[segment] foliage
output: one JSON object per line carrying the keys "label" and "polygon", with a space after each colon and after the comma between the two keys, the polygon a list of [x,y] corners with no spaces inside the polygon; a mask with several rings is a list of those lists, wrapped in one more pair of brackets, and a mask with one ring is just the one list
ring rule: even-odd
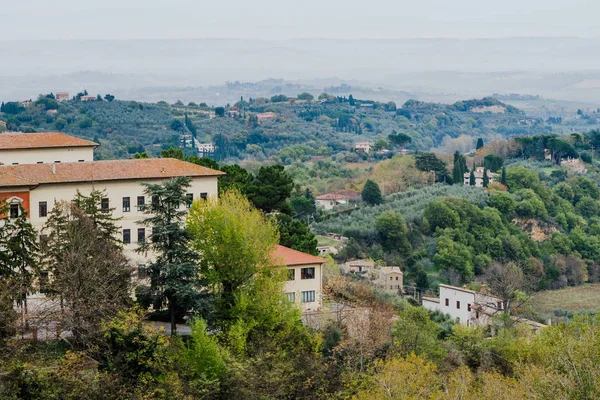
{"label": "foliage", "polygon": [[366,181],[366,182],[361,193],[361,197],[364,202],[368,205],[377,205],[382,204],[383,200],[380,189],[377,183],[370,179]]}

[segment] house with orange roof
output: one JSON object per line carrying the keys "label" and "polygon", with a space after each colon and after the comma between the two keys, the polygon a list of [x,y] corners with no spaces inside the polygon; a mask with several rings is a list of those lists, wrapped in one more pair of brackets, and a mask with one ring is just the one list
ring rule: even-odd
{"label": "house with orange roof", "polygon": [[288,279],[284,287],[285,294],[290,301],[298,305],[303,312],[319,311],[322,306],[322,270],[323,264],[327,261],[322,258],[295,250],[280,245],[273,251],[273,262],[277,265],[287,266],[288,270]]}
{"label": "house with orange roof", "polygon": [[69,92],[57,92],[56,91],[55,96],[56,101],[62,101],[69,100]]}
{"label": "house with orange roof", "polygon": [[340,205],[343,205],[359,199],[360,195],[358,192],[346,191],[338,191],[340,192],[329,193],[318,196],[315,198],[316,206],[320,208],[326,210],[330,210]]}

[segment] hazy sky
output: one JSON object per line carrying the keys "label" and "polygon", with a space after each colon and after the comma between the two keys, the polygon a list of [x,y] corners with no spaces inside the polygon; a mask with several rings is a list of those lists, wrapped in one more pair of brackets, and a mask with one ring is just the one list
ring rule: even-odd
{"label": "hazy sky", "polygon": [[75,0],[0,0],[0,17],[3,39],[135,39],[162,38],[242,38],[265,39],[316,38],[388,38],[451,37],[455,38],[533,36],[571,36],[600,37],[600,24],[597,19],[600,12],[600,2],[596,0],[334,0],[105,0],[96,1]]}

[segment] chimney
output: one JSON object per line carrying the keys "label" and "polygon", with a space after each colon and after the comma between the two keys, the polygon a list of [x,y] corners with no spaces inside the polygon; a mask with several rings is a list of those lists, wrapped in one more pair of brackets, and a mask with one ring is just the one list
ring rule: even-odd
{"label": "chimney", "polygon": [[56,174],[56,163],[53,163],[52,166],[52,173],[55,174]]}

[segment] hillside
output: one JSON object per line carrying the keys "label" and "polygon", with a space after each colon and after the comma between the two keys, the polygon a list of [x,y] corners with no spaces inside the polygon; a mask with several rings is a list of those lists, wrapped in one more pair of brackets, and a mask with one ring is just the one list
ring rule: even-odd
{"label": "hillside", "polygon": [[[190,104],[144,103],[132,101],[120,101],[109,95],[103,101],[81,101],[77,99],[57,102],[50,98],[42,97],[32,102],[8,102],[2,109],[0,120],[5,121],[9,130],[32,131],[60,131],[91,140],[97,140],[103,145],[98,153],[98,158],[124,158],[143,151],[156,156],[161,149],[180,145],[180,134],[194,132],[200,142],[211,142],[219,144],[218,159],[237,161],[247,159],[264,160],[270,158],[275,162],[287,164],[310,157],[343,154],[350,152],[357,141],[385,139],[391,134],[406,134],[413,140],[408,148],[418,151],[425,151],[435,147],[447,152],[471,150],[477,137],[488,140],[553,131],[553,127],[539,119],[529,117],[517,109],[492,98],[464,101],[453,104],[428,103],[410,100],[400,107],[392,102],[385,103],[328,95],[320,96],[321,100],[290,100],[282,95],[237,102],[236,107],[213,108],[203,105]],[[260,114],[273,113],[271,118],[259,119]],[[187,113],[191,126],[173,121],[183,122]]]}

